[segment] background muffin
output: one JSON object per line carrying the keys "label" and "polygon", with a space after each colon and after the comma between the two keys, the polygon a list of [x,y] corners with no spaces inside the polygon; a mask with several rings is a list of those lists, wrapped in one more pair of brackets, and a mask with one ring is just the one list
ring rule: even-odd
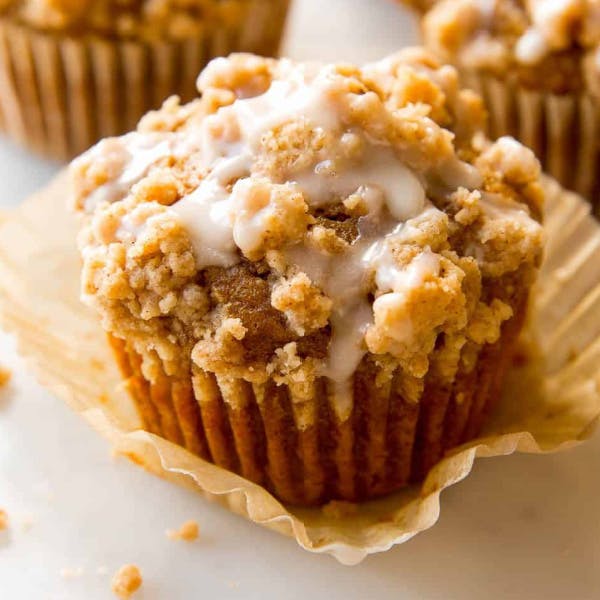
{"label": "background muffin", "polygon": [[0,126],[12,137],[39,152],[58,159],[69,158],[85,150],[101,137],[119,134],[132,129],[143,114],[153,108],[158,108],[169,94],[179,94],[185,101],[193,98],[197,73],[212,58],[238,49],[271,55],[277,52],[289,0],[0,0]]}
{"label": "background muffin", "polygon": [[479,135],[484,110],[475,94],[458,89],[456,72],[416,48],[359,69],[351,65],[303,65],[243,55],[213,61],[198,79],[202,98],[184,106],[171,99],[161,110],[145,116],[135,133],[102,142],[72,164],[76,207],[85,215],[80,240],[83,262],[83,298],[100,313],[127,385],[139,408],[143,427],[262,485],[286,502],[305,504],[371,498],[421,479],[444,451],[476,435],[497,393],[523,320],[541,252],[539,165],[531,152],[507,137],[492,145]]}
{"label": "background muffin", "polygon": [[480,92],[490,113],[490,131],[492,136],[513,135],[533,149],[547,171],[565,185],[591,199],[598,211],[600,193],[598,132],[600,127],[600,5],[594,0],[531,0],[527,1],[505,0],[482,2],[475,0],[443,0],[424,17],[423,28],[426,45],[446,61],[458,66],[464,76],[464,83]]}

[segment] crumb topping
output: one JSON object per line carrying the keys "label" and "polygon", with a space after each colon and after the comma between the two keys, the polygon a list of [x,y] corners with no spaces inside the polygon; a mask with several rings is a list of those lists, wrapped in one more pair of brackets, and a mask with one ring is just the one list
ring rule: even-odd
{"label": "crumb topping", "polygon": [[484,113],[478,96],[459,88],[457,73],[420,49],[410,49],[368,66],[298,64],[241,54],[214,60],[199,77],[200,99],[182,107],[175,98],[141,120],[137,132],[101,142],[73,163],[74,201],[84,220],[79,242],[83,258],[83,299],[101,313],[105,329],[129,342],[143,357],[144,374],[153,381],[164,368],[168,375],[188,373],[193,366],[225,376],[308,386],[318,377],[328,378],[341,398],[348,395],[350,378],[365,356],[403,372],[415,381],[406,383],[407,395],[419,388],[436,352],[456,366],[461,348],[493,343],[512,311],[499,281],[532,281],[542,250],[540,167],[530,151],[508,137],[491,144],[480,133]]}
{"label": "crumb topping", "polygon": [[127,600],[142,586],[142,576],[138,567],[132,564],[128,564],[121,567],[114,575],[111,584],[111,589],[114,595],[118,597],[121,600]]}
{"label": "crumb topping", "polygon": [[241,22],[245,17],[250,4],[249,0],[227,0],[223,1],[211,0],[0,0],[0,11],[9,16],[27,25],[43,31],[67,31],[71,33],[91,33],[95,35],[131,39],[167,39],[177,40],[199,37],[207,27],[230,27]]}
{"label": "crumb topping", "polygon": [[596,0],[443,0],[435,5],[426,16],[422,25],[427,45],[445,59],[466,68],[478,69],[502,76],[509,74],[519,78],[523,84],[560,93],[583,89],[600,94],[600,3]]}
{"label": "crumb topping", "polygon": [[189,520],[184,523],[176,530],[167,530],[166,534],[169,539],[176,540],[180,540],[189,542],[194,541],[198,538],[199,534],[199,526],[197,522],[193,520]]}

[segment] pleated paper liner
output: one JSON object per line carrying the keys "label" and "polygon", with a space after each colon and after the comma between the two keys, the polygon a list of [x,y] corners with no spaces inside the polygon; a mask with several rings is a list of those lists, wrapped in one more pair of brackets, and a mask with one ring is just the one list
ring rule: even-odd
{"label": "pleated paper liner", "polygon": [[176,93],[186,102],[196,97],[195,82],[200,71],[212,58],[233,52],[246,51],[269,56],[276,56],[283,31],[289,0],[241,0],[239,17],[220,27],[208,22],[197,38],[178,41],[162,41],[148,42],[109,40],[96,37],[70,37],[58,34],[39,32],[6,19],[0,19],[0,128],[19,143],[45,156],[59,160],[66,160],[81,153],[101,138],[120,134],[135,128],[138,121],[148,110],[159,108],[167,97]]}
{"label": "pleated paper liner", "polygon": [[[251,520],[290,536],[309,551],[330,553],[346,564],[356,563],[370,553],[382,551],[433,525],[439,516],[439,492],[468,475],[475,457],[507,454],[516,451],[540,453],[564,449],[589,436],[600,413],[600,270],[600,228],[589,214],[589,205],[572,193],[563,192],[555,183],[547,181],[548,199],[546,214],[548,245],[546,261],[537,290],[536,303],[525,339],[536,339],[539,351],[529,361],[521,360],[510,373],[503,396],[487,420],[480,437],[451,451],[430,471],[422,485],[412,485],[399,492],[354,506],[338,505],[320,508],[292,508],[277,501],[265,488],[205,461],[181,446],[191,432],[181,431],[177,444],[142,430],[136,408],[123,386],[110,348],[94,314],[78,302],[79,259],[74,240],[77,228],[74,217],[65,210],[66,180],[63,175],[17,210],[5,214],[0,225],[0,315],[3,325],[17,334],[21,351],[41,381],[110,439],[114,448],[157,474],[193,488]],[[242,467],[249,475],[254,465],[250,462]],[[181,388],[184,404],[191,391]],[[167,426],[177,431],[176,422],[166,420]],[[161,410],[170,411],[170,403]]]}
{"label": "pleated paper liner", "polygon": [[503,135],[511,135],[531,148],[542,162],[544,169],[565,187],[575,191],[592,202],[596,216],[600,215],[600,145],[598,141],[600,134],[600,99],[585,93],[560,95],[525,88],[512,78],[502,79],[490,75],[467,70],[462,73],[462,83],[479,93],[484,99],[489,115],[489,134],[494,139]]}
{"label": "pleated paper liner", "polygon": [[338,417],[327,380],[318,380],[310,387],[277,386],[273,381],[258,384],[194,369],[188,379],[170,379],[164,374],[156,381],[147,381],[142,372],[142,357],[128,344],[114,337],[108,337],[127,389],[137,406],[143,429],[183,446],[203,458],[265,487],[277,497],[293,505],[316,505],[332,500],[361,501],[393,492],[411,482],[420,482],[445,451],[476,437],[495,399],[527,312],[527,293],[524,289],[513,301],[514,317],[505,323],[500,341],[482,346],[476,366],[468,368],[461,362],[456,374],[444,374],[435,366],[446,357],[443,346],[432,353],[430,370],[421,389],[417,380],[401,372],[389,376],[370,359],[364,359],[353,378],[353,407],[349,415]]}

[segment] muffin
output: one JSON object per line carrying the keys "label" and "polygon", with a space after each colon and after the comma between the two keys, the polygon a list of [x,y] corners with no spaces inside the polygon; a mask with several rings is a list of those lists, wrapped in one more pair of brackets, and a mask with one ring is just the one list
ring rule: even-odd
{"label": "muffin", "polygon": [[0,0],[0,32],[2,59],[0,63],[0,128],[16,140],[36,151],[54,159],[72,158],[103,137],[121,134],[132,129],[147,111],[158,108],[167,97],[176,93],[186,102],[194,97],[196,76],[201,68],[213,57],[240,50],[269,55],[276,54],[283,28],[289,0]]}
{"label": "muffin", "polygon": [[212,61],[198,78],[199,98],[184,106],[174,97],[142,119],[135,133],[103,141],[72,163],[73,201],[81,216],[82,298],[99,313],[127,387],[138,408],[142,428],[267,488],[283,502],[314,506],[334,499],[360,502],[420,481],[447,450],[477,435],[498,394],[518,334],[522,326],[542,249],[540,167],[532,152],[509,137],[490,144],[480,132],[485,112],[475,93],[459,90],[457,73],[420,49],[410,49],[368,66],[300,64],[240,54]]}
{"label": "muffin", "polygon": [[475,0],[444,0],[437,3],[423,19],[424,43],[442,58],[458,67],[464,77],[464,82],[483,96],[490,114],[490,133],[494,138],[504,135],[512,135],[533,149],[546,170],[563,184],[590,199],[598,212],[600,206],[599,147],[597,140],[600,122],[600,4],[594,0],[527,0],[494,0],[490,2]]}

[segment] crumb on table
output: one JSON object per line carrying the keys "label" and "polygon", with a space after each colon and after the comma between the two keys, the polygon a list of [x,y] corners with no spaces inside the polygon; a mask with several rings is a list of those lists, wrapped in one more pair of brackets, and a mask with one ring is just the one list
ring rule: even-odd
{"label": "crumb on table", "polygon": [[113,577],[111,585],[112,592],[121,600],[126,600],[141,587],[143,581],[141,573],[138,567],[132,564],[122,566]]}
{"label": "crumb on table", "polygon": [[8,528],[8,516],[5,510],[1,509],[0,510],[0,531],[4,530]]}
{"label": "crumb on table", "polygon": [[166,533],[167,537],[173,540],[181,540],[189,542],[193,541],[197,539],[199,534],[199,527],[197,522],[193,520],[189,520],[184,523],[176,530],[167,530]]}
{"label": "crumb on table", "polygon": [[12,374],[12,372],[7,368],[0,365],[0,387],[1,387],[5,385],[10,381]]}

